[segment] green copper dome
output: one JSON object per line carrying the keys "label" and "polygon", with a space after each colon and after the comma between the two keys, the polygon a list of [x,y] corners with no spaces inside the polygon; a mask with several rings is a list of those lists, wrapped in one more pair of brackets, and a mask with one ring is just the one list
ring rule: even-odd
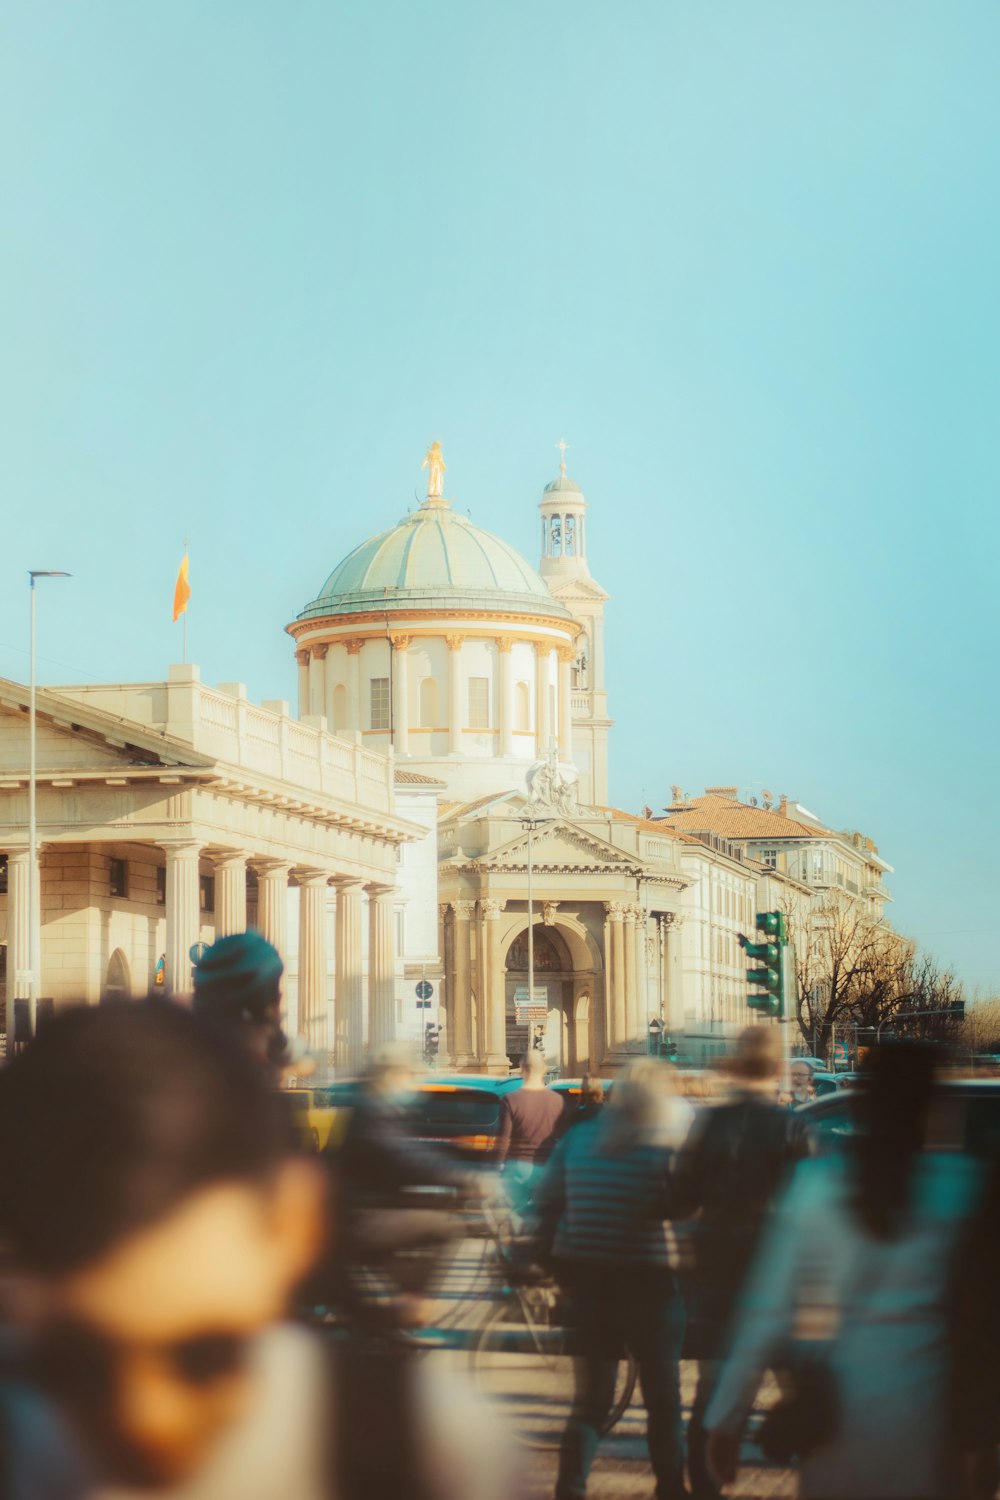
{"label": "green copper dome", "polygon": [[543,614],[557,618],[570,618],[568,610],[552,596],[542,578],[511,546],[452,511],[446,502],[429,501],[394,527],[363,542],[336,567],[317,596],[297,617],[301,620],[371,611],[426,609],[483,609],[515,614]]}

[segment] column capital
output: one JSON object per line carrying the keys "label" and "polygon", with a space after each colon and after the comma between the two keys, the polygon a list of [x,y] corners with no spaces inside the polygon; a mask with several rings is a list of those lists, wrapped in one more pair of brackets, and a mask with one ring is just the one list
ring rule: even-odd
{"label": "column capital", "polygon": [[398,886],[374,883],[365,887],[370,900],[386,902],[397,899],[398,894]]}
{"label": "column capital", "polygon": [[672,912],[663,912],[659,914],[661,927],[665,932],[672,928],[676,930],[683,926],[684,914],[677,911]]}
{"label": "column capital", "polygon": [[456,900],[451,903],[451,907],[457,920],[469,922],[473,917],[475,912],[476,902],[473,900]]}
{"label": "column capital", "polygon": [[301,666],[308,666],[310,659],[310,649],[302,647],[296,650],[295,655],[297,663]]}
{"label": "column capital", "polygon": [[638,920],[638,910],[634,905],[628,904],[623,907],[623,917],[627,925],[635,925]]}
{"label": "column capital", "polygon": [[315,645],[311,648],[313,657],[321,662],[326,659],[328,653],[329,647],[328,643],[320,643]]}
{"label": "column capital", "polygon": [[345,647],[348,655],[355,656],[360,653],[365,642],[363,638],[347,638],[342,643]]}
{"label": "column capital", "polygon": [[481,902],[482,913],[484,920],[491,921],[496,920],[504,910],[506,905],[506,899],[486,899]]}
{"label": "column capital", "polygon": [[393,649],[398,652],[404,652],[409,649],[412,639],[410,634],[401,633],[399,634],[390,634],[390,642]]}
{"label": "column capital", "polygon": [[457,652],[461,647],[464,641],[465,637],[457,633],[446,633],[445,638],[447,649],[451,652]]}
{"label": "column capital", "polygon": [[564,664],[569,664],[575,659],[576,653],[574,646],[570,644],[558,643],[555,647],[560,662]]}
{"label": "column capital", "polygon": [[258,873],[267,877],[277,878],[282,872],[287,880],[293,865],[289,862],[274,858],[256,857],[251,860],[252,866]]}
{"label": "column capital", "polygon": [[507,635],[500,635],[495,638],[495,642],[498,652],[502,654],[508,654],[511,652],[513,641],[512,637]]}
{"label": "column capital", "polygon": [[619,901],[607,901],[603,903],[606,915],[613,921],[621,922],[624,918],[627,907],[627,903]]}
{"label": "column capital", "polygon": [[331,881],[336,887],[338,894],[361,894],[365,884],[363,880],[357,877],[347,876],[334,876]]}
{"label": "column capital", "polygon": [[246,865],[250,857],[249,852],[245,850],[221,850],[210,855],[215,870],[242,865]]}
{"label": "column capital", "polygon": [[329,873],[309,867],[295,867],[293,872],[298,885],[302,887],[322,887],[328,885],[330,880]]}
{"label": "column capital", "polygon": [[189,838],[160,840],[158,845],[168,856],[186,853],[200,855],[204,847],[201,841]]}

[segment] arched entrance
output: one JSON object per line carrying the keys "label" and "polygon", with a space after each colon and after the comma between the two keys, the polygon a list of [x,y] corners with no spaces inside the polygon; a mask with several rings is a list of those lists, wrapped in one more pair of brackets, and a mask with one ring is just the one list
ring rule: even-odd
{"label": "arched entrance", "polygon": [[592,1021],[593,970],[580,970],[575,966],[570,946],[558,926],[535,923],[533,931],[534,965],[534,997],[529,997],[528,972],[528,931],[527,926],[513,938],[506,956],[506,1038],[508,1054],[514,1063],[530,1048],[535,1027],[544,1024],[552,1010],[559,1013],[559,1062],[562,1074],[571,1078],[591,1069],[594,1052]]}
{"label": "arched entrance", "polygon": [[113,1001],[131,998],[131,987],[129,965],[126,957],[121,949],[117,947],[112,954],[109,963],[105,984],[102,991],[102,1001]]}

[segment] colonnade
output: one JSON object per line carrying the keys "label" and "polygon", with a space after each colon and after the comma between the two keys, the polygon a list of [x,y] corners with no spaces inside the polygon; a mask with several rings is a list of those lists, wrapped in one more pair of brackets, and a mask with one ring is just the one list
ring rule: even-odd
{"label": "colonnade", "polygon": [[[299,648],[295,653],[299,668],[299,703],[301,715],[325,715],[332,726],[334,693],[338,684],[346,687],[347,723],[342,727],[351,732],[364,728],[365,707],[362,650],[367,641],[383,646],[386,636],[381,634],[371,637],[349,637]],[[576,654],[573,644],[534,638],[534,680],[533,685],[535,755],[544,759],[555,734],[561,760],[572,759],[572,665]],[[412,715],[409,653],[416,637],[412,633],[389,632],[389,644],[393,654],[392,670],[384,668],[392,683],[391,721],[395,753],[409,756]],[[498,663],[494,687],[495,721],[491,726],[498,738],[500,755],[513,755],[516,718],[511,651],[519,636],[499,635],[489,638],[496,644]],[[462,692],[461,650],[465,643],[485,638],[449,632],[443,636],[448,651],[443,718],[449,733],[449,754],[462,752],[466,706]],[[548,692],[554,676],[556,689],[554,714]],[[553,674],[553,654],[558,658]]]}
{"label": "colonnade", "polygon": [[[363,1064],[365,989],[362,934],[364,900],[367,896],[369,927],[368,978],[368,1041],[373,1047],[392,1041],[395,1034],[395,887],[371,884],[277,859],[257,858],[242,850],[208,851],[198,840],[186,839],[160,843],[165,857],[164,912],[166,929],[164,989],[181,1000],[192,991],[191,947],[199,941],[202,924],[200,864],[207,857],[215,875],[215,931],[218,938],[247,929],[247,874],[252,867],[257,877],[256,926],[288,962],[288,887],[293,878],[299,889],[298,978],[299,1029],[317,1056],[335,1050],[338,1069],[356,1072]],[[30,960],[29,909],[29,851],[15,849],[7,854],[7,992],[9,999],[27,997]],[[336,886],[334,1014],[334,1037],[328,1035],[328,888]],[[44,946],[39,944],[44,976]]]}

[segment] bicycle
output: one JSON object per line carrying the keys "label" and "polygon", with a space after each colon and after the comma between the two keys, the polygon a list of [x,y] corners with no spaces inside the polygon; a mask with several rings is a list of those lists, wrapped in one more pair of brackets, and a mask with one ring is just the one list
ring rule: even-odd
{"label": "bicycle", "polygon": [[[503,1412],[516,1440],[533,1449],[550,1449],[558,1447],[572,1410],[575,1394],[575,1360],[563,1319],[564,1299],[556,1282],[537,1267],[519,1264],[516,1249],[508,1251],[494,1229],[497,1263],[503,1273],[498,1304],[489,1312],[473,1344],[471,1359],[473,1377],[478,1389]],[[637,1364],[628,1352],[618,1359],[614,1400],[600,1431],[602,1436],[611,1431],[629,1407],[637,1381]]]}

